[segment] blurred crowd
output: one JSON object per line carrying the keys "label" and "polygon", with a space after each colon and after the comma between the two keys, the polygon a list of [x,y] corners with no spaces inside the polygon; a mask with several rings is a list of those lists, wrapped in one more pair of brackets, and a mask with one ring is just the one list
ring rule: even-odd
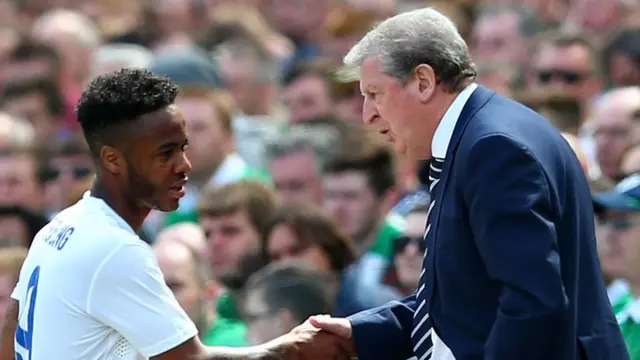
{"label": "blurred crowd", "polygon": [[30,241],[55,213],[79,200],[91,186],[95,168],[75,118],[74,108],[84,86],[98,75],[125,67],[141,67],[172,78],[181,88],[177,103],[185,118],[190,144],[187,153],[193,167],[188,192],[173,213],[152,212],[139,236],[153,247],[166,280],[184,309],[198,325],[204,344],[234,346],[262,343],[286,332],[314,314],[348,315],[410,294],[417,287],[425,245],[422,238],[429,201],[423,160],[397,157],[382,138],[360,125],[362,99],[357,80],[340,71],[341,57],[377,22],[395,13],[432,5],[456,22],[470,49],[478,71],[477,82],[524,103],[553,122],[576,151],[596,194],[613,189],[636,206],[622,211],[606,207],[599,209],[596,223],[603,270],[610,284],[610,296],[634,359],[640,359],[640,178],[632,176],[640,170],[640,1],[636,0],[21,0],[0,0],[0,316],[5,308]]}

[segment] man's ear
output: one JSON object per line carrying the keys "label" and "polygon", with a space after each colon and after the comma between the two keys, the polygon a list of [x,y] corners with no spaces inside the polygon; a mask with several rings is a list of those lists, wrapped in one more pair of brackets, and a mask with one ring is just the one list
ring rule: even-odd
{"label": "man's ear", "polygon": [[420,64],[415,68],[414,73],[415,88],[414,90],[417,94],[418,99],[423,103],[428,102],[433,96],[435,92],[437,84],[437,78],[434,69],[430,65],[424,64]]}
{"label": "man's ear", "polygon": [[121,151],[114,147],[109,145],[103,145],[100,150],[100,161],[103,167],[108,171],[113,174],[120,174],[124,166],[124,157]]}

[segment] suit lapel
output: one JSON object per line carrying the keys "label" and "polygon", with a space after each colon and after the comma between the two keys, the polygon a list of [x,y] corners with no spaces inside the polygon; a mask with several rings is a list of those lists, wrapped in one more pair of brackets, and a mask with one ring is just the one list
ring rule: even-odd
{"label": "suit lapel", "polygon": [[[430,233],[427,237],[427,243],[429,256],[426,257],[428,262],[426,271],[428,275],[425,290],[427,291],[425,299],[431,299],[435,285],[435,253],[439,230],[440,211],[445,199],[444,196],[451,171],[451,167],[455,160],[455,153],[465,129],[474,114],[496,93],[482,86],[478,86],[466,103],[456,124],[449,144],[442,172],[440,176],[440,182],[433,197],[435,202],[433,210],[432,221]],[[427,303],[431,302],[427,300]]]}

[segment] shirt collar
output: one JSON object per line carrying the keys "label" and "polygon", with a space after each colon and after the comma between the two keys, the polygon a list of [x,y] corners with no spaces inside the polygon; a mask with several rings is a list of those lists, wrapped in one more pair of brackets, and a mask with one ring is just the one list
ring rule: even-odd
{"label": "shirt collar", "polygon": [[478,85],[474,83],[470,83],[462,92],[461,91],[446,112],[437,127],[432,140],[432,157],[444,159],[456,124],[466,103]]}
{"label": "shirt collar", "polygon": [[119,227],[137,236],[136,232],[133,229],[114,209],[110,206],[102,199],[95,197],[91,195],[90,191],[86,191],[83,196],[81,202],[87,204],[88,206],[96,208],[105,215],[111,220]]}

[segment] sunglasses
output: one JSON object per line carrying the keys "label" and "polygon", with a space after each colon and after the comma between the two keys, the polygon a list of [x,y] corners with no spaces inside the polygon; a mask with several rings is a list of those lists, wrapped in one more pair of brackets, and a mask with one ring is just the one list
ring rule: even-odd
{"label": "sunglasses", "polygon": [[620,218],[610,219],[601,217],[599,220],[599,224],[603,226],[609,227],[615,230],[620,231],[628,231],[640,225],[640,221],[638,219]]}
{"label": "sunglasses", "polygon": [[[83,179],[88,176],[93,172],[89,167],[85,166],[75,166],[70,169],[72,176],[74,180],[79,180]],[[58,180],[65,169],[54,167],[45,169],[45,177],[47,181],[54,181]]]}
{"label": "sunglasses", "polygon": [[394,240],[393,244],[393,248],[394,254],[402,253],[409,244],[413,244],[419,248],[420,252],[426,252],[426,241],[421,237],[414,237],[402,236]]}
{"label": "sunglasses", "polygon": [[541,83],[546,84],[550,83],[553,79],[557,79],[567,84],[575,84],[583,80],[587,75],[583,73],[576,72],[557,69],[552,69],[548,70],[539,70],[537,74],[538,78]]}

